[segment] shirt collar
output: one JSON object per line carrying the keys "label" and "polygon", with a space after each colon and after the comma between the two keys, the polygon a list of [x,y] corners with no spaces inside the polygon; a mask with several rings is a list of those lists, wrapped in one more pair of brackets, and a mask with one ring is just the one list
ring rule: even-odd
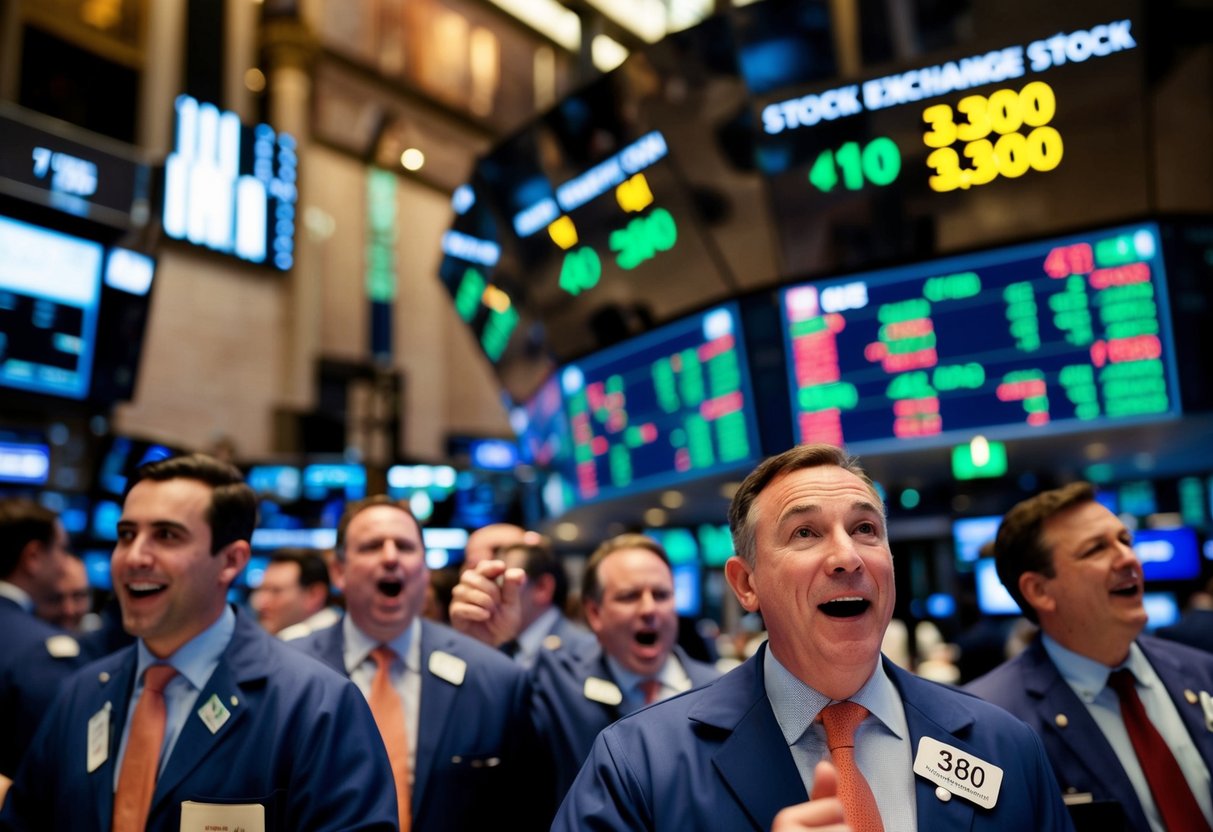
{"label": "shirt collar", "polygon": [[[213,624],[180,647],[168,658],[167,663],[175,669],[177,674],[187,679],[194,689],[201,690],[218,664],[234,633],[236,622],[235,614],[230,606],[225,605],[222,613]],[[152,654],[143,640],[139,638],[137,646],[136,678],[142,683],[143,673],[150,665],[163,662]]]}
{"label": "shirt collar", "polygon": [[[780,663],[768,646],[765,652],[763,672],[766,692],[776,719],[789,746],[793,745],[803,737],[823,709],[835,701],[806,684]],[[882,662],[878,662],[876,669],[862,687],[849,699],[863,706],[895,736],[904,739],[902,730],[898,726],[904,724],[904,717],[899,719],[899,693],[885,670]]]}
{"label": "shirt collar", "polygon": [[1106,686],[1110,673],[1115,670],[1126,668],[1132,672],[1138,684],[1149,688],[1157,677],[1135,641],[1130,646],[1128,655],[1124,662],[1114,667],[1110,667],[1066,648],[1046,634],[1041,635],[1043,647],[1065,681],[1086,704],[1092,702]]}
{"label": "shirt collar", "polygon": [[0,596],[7,598],[20,606],[26,612],[31,614],[34,610],[34,604],[30,595],[19,587],[6,581],[0,581]]}
{"label": "shirt collar", "polygon": [[[652,677],[660,681],[663,686],[680,691],[689,689],[689,679],[686,675],[676,655],[671,651],[661,670]],[[606,653],[606,660],[608,668],[616,683],[624,691],[634,691],[642,681],[650,678],[633,673],[625,668],[610,655]],[[687,680],[686,685],[682,680]]]}
{"label": "shirt collar", "polygon": [[420,664],[420,619],[416,616],[410,625],[394,638],[386,643],[374,639],[359,629],[349,614],[343,616],[343,659],[347,674],[351,673],[366,661],[374,649],[381,644],[391,647],[402,659],[406,668],[418,673]]}

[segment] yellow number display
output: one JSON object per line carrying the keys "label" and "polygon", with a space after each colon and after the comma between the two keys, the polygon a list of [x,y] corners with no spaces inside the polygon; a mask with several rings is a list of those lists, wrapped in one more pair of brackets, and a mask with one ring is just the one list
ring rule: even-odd
{"label": "yellow number display", "polygon": [[[956,105],[955,111],[947,104],[934,105],[923,111],[923,121],[932,128],[923,135],[924,144],[934,150],[927,156],[926,165],[936,173],[927,180],[934,191],[945,192],[987,184],[999,177],[1018,178],[1031,170],[1046,172],[1055,169],[1062,161],[1065,146],[1059,132],[1049,124],[1056,112],[1056,99],[1052,88],[1044,82],[1034,81],[1019,90],[1001,89],[988,96],[974,95],[964,97]],[[958,150],[950,146],[958,142],[962,145]],[[968,160],[968,166],[962,166],[962,157]]]}

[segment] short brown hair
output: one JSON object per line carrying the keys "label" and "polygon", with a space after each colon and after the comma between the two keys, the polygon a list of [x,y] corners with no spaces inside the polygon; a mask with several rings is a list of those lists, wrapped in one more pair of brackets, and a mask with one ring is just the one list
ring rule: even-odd
{"label": "short brown hair", "polygon": [[1034,622],[1039,621],[1035,611],[1022,595],[1019,586],[1020,576],[1027,572],[1036,572],[1049,577],[1055,576],[1052,551],[1045,546],[1042,530],[1045,521],[1074,506],[1095,500],[1095,489],[1090,483],[1080,481],[1058,488],[1042,492],[1017,504],[1009,510],[1003,518],[994,542],[994,552],[998,576],[1027,618]]}
{"label": "short brown hair", "polygon": [[423,535],[420,521],[415,516],[406,502],[402,501],[381,494],[367,497],[363,499],[348,503],[338,523],[335,547],[335,554],[338,559],[344,561],[345,557],[346,534],[349,526],[355,516],[365,510],[377,506],[386,506],[399,510],[409,517],[416,524],[419,536]]}
{"label": "short brown hair", "polygon": [[603,589],[598,577],[599,567],[606,558],[616,552],[627,549],[642,549],[651,552],[669,567],[670,562],[664,547],[654,539],[646,535],[635,533],[625,533],[606,540],[593,552],[587,562],[582,578],[581,596],[583,600],[590,599],[596,602],[601,602]]}
{"label": "short brown hair", "polygon": [[166,482],[175,479],[195,480],[211,487],[211,499],[205,517],[212,533],[211,554],[218,554],[223,548],[237,541],[250,542],[257,523],[257,503],[255,495],[239,470],[229,463],[204,454],[196,453],[171,457],[144,464],[138,468],[128,482],[123,498],[124,503],[133,488],[142,481]]}
{"label": "short brown hair", "polygon": [[20,560],[21,553],[32,540],[49,545],[55,537],[57,514],[31,499],[20,497],[0,499],[0,579],[10,577],[16,569]]}
{"label": "short brown hair", "polygon": [[764,489],[778,477],[797,470],[822,466],[836,466],[859,477],[869,489],[883,515],[884,504],[873,482],[855,458],[836,446],[827,444],[805,444],[768,458],[758,465],[745,479],[733,497],[728,516],[735,552],[753,568],[756,560],[756,521],[752,514],[753,504]]}

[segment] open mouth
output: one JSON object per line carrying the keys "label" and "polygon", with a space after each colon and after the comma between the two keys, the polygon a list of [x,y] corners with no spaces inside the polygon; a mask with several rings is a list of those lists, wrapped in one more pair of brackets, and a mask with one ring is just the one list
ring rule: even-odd
{"label": "open mouth", "polygon": [[871,601],[858,597],[848,597],[835,599],[819,605],[818,609],[827,615],[836,618],[849,618],[861,615],[871,606]]}
{"label": "open mouth", "polygon": [[1111,590],[1111,594],[1121,597],[1128,598],[1133,598],[1137,596],[1139,591],[1139,587],[1135,582],[1131,585],[1120,587]]}
{"label": "open mouth", "polygon": [[131,597],[135,599],[140,599],[150,597],[160,593],[166,589],[165,585],[145,582],[129,583],[126,588]]}
{"label": "open mouth", "polygon": [[377,582],[377,588],[380,593],[387,597],[392,598],[396,597],[403,591],[403,582],[398,579],[387,578]]}
{"label": "open mouth", "polygon": [[653,630],[645,630],[635,633],[635,640],[642,646],[652,646],[656,644],[658,640],[658,633]]}

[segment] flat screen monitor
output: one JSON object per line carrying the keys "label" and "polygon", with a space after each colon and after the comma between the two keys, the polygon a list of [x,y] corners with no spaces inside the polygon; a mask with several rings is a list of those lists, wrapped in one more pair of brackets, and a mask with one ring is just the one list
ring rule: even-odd
{"label": "flat screen monitor", "polygon": [[1174,527],[1176,528],[1139,530],[1135,533],[1133,547],[1142,565],[1144,578],[1148,581],[1184,581],[1195,580],[1200,576],[1201,566],[1199,546],[1196,531],[1189,527]]}
{"label": "flat screen monitor", "polygon": [[674,587],[675,610],[679,616],[695,618],[700,615],[702,607],[702,597],[700,567],[698,563],[682,563],[672,567]]}
{"label": "flat screen monitor", "polygon": [[288,465],[254,465],[246,472],[246,482],[259,497],[270,497],[287,502],[298,500],[302,494],[302,472],[299,467]]}
{"label": "flat screen monitor", "polygon": [[993,558],[981,558],[974,563],[974,574],[978,607],[983,614],[995,616],[1008,615],[1021,615],[1021,609],[999,579]]}
{"label": "flat screen monitor", "polygon": [[452,505],[459,473],[454,467],[447,465],[393,465],[387,471],[387,495],[393,499],[407,501],[414,514],[420,522],[427,523],[438,518],[437,523],[449,522],[453,509]]}
{"label": "flat screen monitor", "polygon": [[422,529],[422,538],[426,551],[425,558],[427,567],[431,569],[441,569],[462,562],[469,534],[467,530],[459,528],[430,527]]}
{"label": "flat screen monitor", "polygon": [[161,460],[180,453],[180,449],[153,441],[125,435],[116,435],[108,438],[108,443],[103,450],[95,479],[95,488],[102,493],[111,497],[123,497],[130,478],[138,468],[145,464]]}
{"label": "flat screen monitor", "polygon": [[106,591],[112,590],[112,579],[110,566],[112,551],[107,550],[87,550],[80,555],[85,566],[89,585],[93,590]]}
{"label": "flat screen monitor", "polygon": [[1146,630],[1152,631],[1160,627],[1170,626],[1176,624],[1182,615],[1175,592],[1148,592],[1143,594],[1143,605],[1147,614]]}
{"label": "flat screen monitor", "polygon": [[572,441],[570,477],[576,501],[584,503],[670,485],[690,478],[748,467],[760,456],[753,401],[737,305],[727,304],[685,318],[565,366],[559,373]]}
{"label": "flat screen monitor", "polygon": [[7,441],[0,438],[0,484],[11,484],[33,486],[45,485],[49,477],[50,469],[50,447],[42,442],[16,441]]}
{"label": "flat screen monitor", "polygon": [[1002,518],[998,515],[957,519],[953,521],[952,528],[956,562],[958,566],[969,567],[980,558],[982,547],[993,540],[997,533]]}
{"label": "flat screen monitor", "polygon": [[867,453],[956,444],[979,432],[998,438],[1013,438],[1175,418],[1180,410],[1159,231],[1155,225],[1143,223],[786,288],[781,297],[792,411],[797,442],[829,442]]}

